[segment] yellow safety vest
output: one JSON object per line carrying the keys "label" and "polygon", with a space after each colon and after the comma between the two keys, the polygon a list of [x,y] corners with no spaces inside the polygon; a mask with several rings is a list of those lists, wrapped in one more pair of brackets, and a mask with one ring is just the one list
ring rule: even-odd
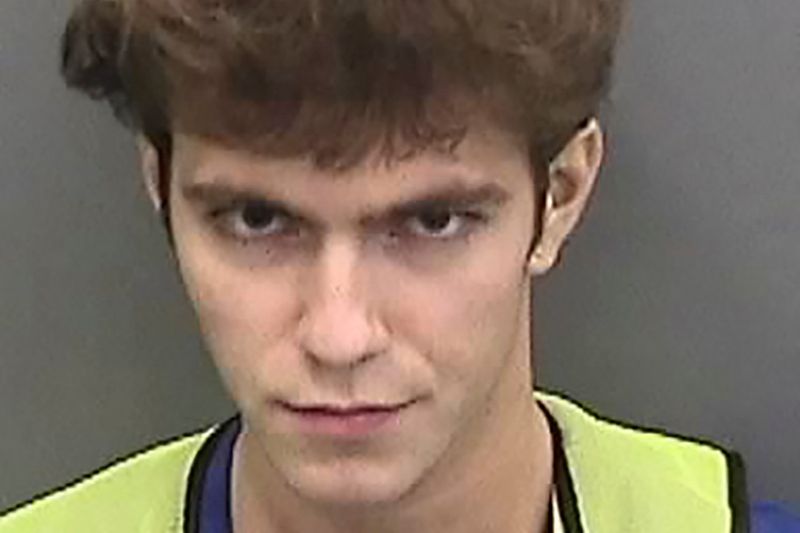
{"label": "yellow safety vest", "polygon": [[[564,398],[536,392],[535,397],[546,409],[562,443],[555,460],[556,488],[560,518],[567,533],[744,533],[748,531],[743,471],[737,456],[710,445],[658,433],[630,428],[603,420]],[[99,472],[74,485],[28,504],[0,518],[0,533],[196,533],[197,523],[196,510],[204,472],[220,432],[218,427],[147,451]]]}

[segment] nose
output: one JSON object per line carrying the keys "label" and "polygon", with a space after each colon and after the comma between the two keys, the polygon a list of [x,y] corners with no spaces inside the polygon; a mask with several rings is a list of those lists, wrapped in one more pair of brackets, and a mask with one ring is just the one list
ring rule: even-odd
{"label": "nose", "polygon": [[344,240],[327,242],[310,271],[309,279],[305,280],[305,301],[299,327],[299,341],[305,354],[320,365],[338,368],[353,368],[373,358],[386,350],[388,339],[387,331],[370,305],[368,289],[365,285],[366,272],[361,262],[358,246]]}

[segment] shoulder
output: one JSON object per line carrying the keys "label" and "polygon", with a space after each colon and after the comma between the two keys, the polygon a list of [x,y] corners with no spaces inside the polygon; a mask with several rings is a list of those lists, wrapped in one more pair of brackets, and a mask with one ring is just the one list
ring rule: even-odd
{"label": "shoulder", "polygon": [[68,487],[36,500],[0,517],[0,533],[29,533],[47,531],[79,531],[83,533],[122,532],[121,527],[129,525],[137,531],[174,531],[161,525],[176,521],[181,515],[187,480],[194,457],[212,430],[180,438],[139,453],[85,478]]}
{"label": "shoulder", "polygon": [[556,420],[561,431],[564,446],[584,454],[620,455],[630,461],[640,458],[656,462],[655,467],[662,463],[667,466],[684,461],[695,461],[708,467],[715,465],[725,467],[732,462],[739,462],[738,455],[714,443],[691,437],[681,436],[662,430],[639,427],[595,414],[585,407],[563,397],[547,393],[537,393],[537,397]]}
{"label": "shoulder", "polygon": [[570,475],[587,514],[608,517],[609,512],[625,513],[629,522],[647,522],[648,527],[640,530],[655,531],[651,522],[655,516],[667,531],[745,531],[747,519],[747,500],[743,464],[738,454],[712,443],[652,429],[638,428],[599,416],[572,401],[550,394],[537,393],[537,398],[556,422]]}

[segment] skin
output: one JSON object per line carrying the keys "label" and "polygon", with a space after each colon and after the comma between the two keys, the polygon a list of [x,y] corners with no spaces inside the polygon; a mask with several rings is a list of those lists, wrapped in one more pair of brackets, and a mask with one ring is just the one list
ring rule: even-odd
{"label": "skin", "polygon": [[[233,517],[236,533],[343,532],[544,532],[552,482],[552,453],[546,421],[531,392],[530,313],[531,277],[547,273],[583,213],[602,160],[602,136],[595,121],[571,141],[551,168],[551,204],[544,214],[543,236],[533,255],[527,257],[535,219],[531,168],[521,143],[490,123],[475,124],[453,155],[426,153],[390,166],[373,157],[340,175],[318,170],[303,160],[274,159],[228,148],[182,133],[175,134],[171,204],[176,256],[208,346],[228,390],[242,414],[243,430],[234,450]],[[412,402],[392,424],[364,438],[347,439],[304,433],[276,403],[394,404]],[[153,202],[158,209],[156,150],[141,140],[142,167]],[[437,207],[398,212],[396,207],[441,192]],[[452,207],[442,200],[479,189],[486,193],[484,200]],[[278,202],[292,213],[289,217],[265,208],[265,202]]]}

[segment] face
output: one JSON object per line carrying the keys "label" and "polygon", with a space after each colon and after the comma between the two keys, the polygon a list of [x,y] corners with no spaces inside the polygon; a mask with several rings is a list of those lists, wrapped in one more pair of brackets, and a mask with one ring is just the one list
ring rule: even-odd
{"label": "face", "polygon": [[[428,153],[388,166],[372,159],[340,175],[319,170],[304,161],[272,159],[235,151],[187,135],[176,136],[173,161],[172,216],[176,250],[185,283],[216,365],[242,415],[246,445],[299,494],[323,502],[391,502],[401,497],[456,450],[464,450],[488,424],[486,412],[501,420],[509,390],[528,390],[528,283],[525,266],[534,224],[532,175],[524,149],[512,139],[489,127],[473,129],[453,155]],[[290,411],[289,407],[366,405],[403,407],[378,421],[368,417],[345,426],[320,424],[319,419]]]}

